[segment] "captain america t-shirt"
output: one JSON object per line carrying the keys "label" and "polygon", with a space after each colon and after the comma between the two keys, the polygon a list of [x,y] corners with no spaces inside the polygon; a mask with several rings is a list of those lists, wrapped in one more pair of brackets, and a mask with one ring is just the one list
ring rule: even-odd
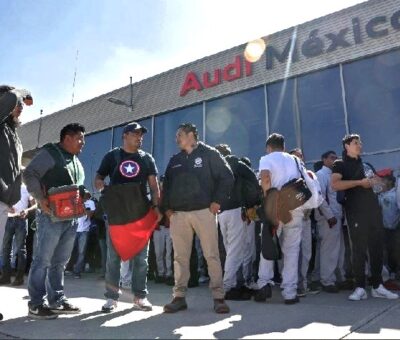
{"label": "captain america t-shirt", "polygon": [[110,178],[110,185],[114,185],[135,182],[141,182],[145,190],[148,178],[151,175],[157,176],[158,171],[153,157],[149,154],[141,150],[135,153],[128,153],[121,148],[119,149],[115,149],[107,153],[104,157],[97,172],[101,176]]}

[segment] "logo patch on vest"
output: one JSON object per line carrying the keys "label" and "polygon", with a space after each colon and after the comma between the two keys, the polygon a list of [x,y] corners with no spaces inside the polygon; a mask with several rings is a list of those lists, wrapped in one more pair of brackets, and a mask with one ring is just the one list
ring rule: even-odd
{"label": "logo patch on vest", "polygon": [[139,174],[140,170],[140,168],[139,164],[134,161],[130,160],[125,160],[127,161],[122,162],[119,167],[119,172],[120,170],[121,175],[127,178],[131,178],[135,177]]}

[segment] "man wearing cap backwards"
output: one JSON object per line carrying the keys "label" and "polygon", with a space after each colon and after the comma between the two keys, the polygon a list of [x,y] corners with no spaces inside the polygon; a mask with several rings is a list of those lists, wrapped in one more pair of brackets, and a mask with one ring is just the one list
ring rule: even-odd
{"label": "man wearing cap backwards", "polygon": [[[123,146],[110,151],[104,157],[97,172],[95,179],[95,187],[101,192],[105,187],[105,178],[109,176],[110,182],[110,187],[123,184],[129,185],[135,183],[140,183],[142,196],[147,197],[147,183],[150,188],[153,207],[158,216],[158,220],[161,220],[161,215],[158,208],[160,194],[157,176],[157,168],[153,157],[149,154],[140,149],[143,141],[143,136],[148,130],[136,122],[132,122],[124,127],[122,136],[123,140]],[[133,257],[132,284],[132,292],[134,296],[133,303],[135,308],[145,311],[152,311],[152,305],[146,297],[148,293],[147,286],[148,252],[148,241],[143,249]],[[110,226],[107,233],[107,239],[108,253],[106,267],[106,291],[105,296],[107,300],[101,310],[107,313],[115,310],[120,294],[119,286],[120,276],[120,256],[116,253],[116,248],[111,240]],[[135,203],[135,199],[132,195],[132,203]]]}
{"label": "man wearing cap backwards", "polygon": [[174,313],[187,308],[185,297],[190,274],[189,267],[194,232],[199,236],[204,256],[207,262],[210,279],[210,287],[214,301],[214,312],[219,313],[229,313],[229,308],[224,300],[224,294],[221,265],[219,256],[217,222],[217,214],[221,206],[230,195],[234,182],[233,174],[227,163],[216,149],[198,141],[198,132],[196,126],[190,123],[180,124],[176,134],[176,141],[181,151],[170,159],[165,175],[162,203],[163,209],[170,220],[170,232],[173,243],[174,253],[175,285],[173,289],[173,298],[172,302],[164,306],[164,313]]}
{"label": "man wearing cap backwards", "polygon": [[1,161],[0,174],[0,269],[2,265],[1,260],[3,238],[6,224],[8,217],[8,212],[11,207],[20,200],[21,174],[22,145],[17,133],[16,129],[20,124],[19,118],[23,109],[23,104],[32,105],[32,98],[29,92],[25,90],[18,90],[13,87],[5,85],[0,85],[0,157]]}
{"label": "man wearing cap backwards", "polygon": [[[78,214],[70,214],[60,219],[58,203],[53,201],[53,192],[69,188],[74,198],[58,202],[71,202],[66,211],[74,213],[81,204],[82,215],[84,214],[83,203],[79,203],[79,194],[78,187],[83,189],[84,177],[84,170],[77,156],[81,151],[85,143],[84,138],[85,128],[77,123],[72,123],[63,127],[60,132],[60,143],[47,143],[34,157],[24,171],[23,176],[28,192],[40,203],[36,218],[37,224],[37,241],[35,251],[35,256],[31,265],[28,280],[28,290],[30,298],[28,305],[29,309],[28,316],[37,319],[55,319],[60,314],[76,314],[80,312],[79,308],[69,303],[64,293],[64,271],[72,251],[76,234]],[[45,304],[46,294],[49,305]]]}

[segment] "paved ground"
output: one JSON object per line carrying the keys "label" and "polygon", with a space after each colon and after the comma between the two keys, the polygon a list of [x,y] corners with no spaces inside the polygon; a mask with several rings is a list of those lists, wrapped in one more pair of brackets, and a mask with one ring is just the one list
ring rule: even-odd
{"label": "paved ground", "polygon": [[67,293],[71,301],[82,308],[82,314],[59,317],[57,320],[39,321],[27,318],[26,287],[22,288],[0,287],[0,310],[4,315],[4,320],[0,324],[0,338],[62,338],[66,339],[89,338],[103,339],[126,338],[167,338],[180,339],[236,338],[327,338],[331,339],[380,338],[400,338],[400,300],[391,301],[371,298],[360,302],[347,301],[348,293],[330,294],[324,293],[303,298],[299,304],[288,306],[283,304],[278,288],[274,288],[273,297],[267,303],[243,302],[229,302],[231,313],[226,315],[217,315],[212,310],[212,301],[208,288],[204,286],[190,289],[187,299],[189,309],[180,313],[167,315],[162,313],[162,305],[170,301],[171,287],[161,284],[149,283],[150,299],[155,306],[152,312],[137,311],[132,309],[130,293],[125,291],[116,312],[109,314],[102,314],[100,310],[103,303],[103,294],[104,282],[96,279],[95,274],[89,274],[80,280],[67,277],[65,284]]}

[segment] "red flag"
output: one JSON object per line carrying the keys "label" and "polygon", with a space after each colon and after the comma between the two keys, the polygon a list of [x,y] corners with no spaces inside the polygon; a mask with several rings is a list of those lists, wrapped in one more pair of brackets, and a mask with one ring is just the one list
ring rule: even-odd
{"label": "red flag", "polygon": [[150,203],[143,193],[140,183],[133,182],[124,184],[108,186],[103,193],[103,198],[104,210],[107,214],[110,238],[117,253],[123,261],[129,260],[141,251],[147,243],[153,231],[157,225],[157,215],[154,210],[150,208]]}
{"label": "red flag", "polygon": [[157,215],[153,209],[149,209],[148,213],[142,218],[136,221],[121,225],[110,225],[109,233],[114,247],[116,251],[123,261],[131,259],[142,250],[147,243],[153,231],[157,225]]}

